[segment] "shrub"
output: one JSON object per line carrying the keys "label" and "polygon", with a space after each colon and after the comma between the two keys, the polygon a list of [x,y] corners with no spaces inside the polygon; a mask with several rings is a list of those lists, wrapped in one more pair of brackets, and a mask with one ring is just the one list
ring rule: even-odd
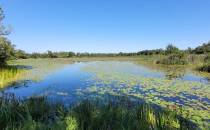
{"label": "shrub", "polygon": [[203,61],[203,65],[197,68],[199,71],[207,72],[210,73],[210,55],[209,54],[205,56]]}
{"label": "shrub", "polygon": [[198,67],[199,72],[200,71],[206,72],[210,73],[210,64],[209,63],[207,64],[202,65],[204,66]]}
{"label": "shrub", "polygon": [[171,44],[170,44],[166,47],[165,54],[169,55],[172,54],[178,54],[180,52],[179,48],[178,48],[175,46]]}
{"label": "shrub", "polygon": [[182,53],[178,54],[173,54],[161,60],[159,60],[155,63],[159,64],[172,65],[184,65],[188,64],[188,63],[184,54]]}
{"label": "shrub", "polygon": [[14,57],[14,45],[12,45],[10,41],[3,37],[0,37],[0,66],[5,65],[7,60],[13,57]]}
{"label": "shrub", "polygon": [[204,63],[206,64],[210,64],[210,54],[209,54],[205,56],[204,59]]}

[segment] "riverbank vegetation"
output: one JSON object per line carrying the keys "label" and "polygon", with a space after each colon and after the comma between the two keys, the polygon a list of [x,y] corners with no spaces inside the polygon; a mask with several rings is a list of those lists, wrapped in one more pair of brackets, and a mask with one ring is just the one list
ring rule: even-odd
{"label": "riverbank vegetation", "polygon": [[47,101],[45,97],[30,98],[24,101],[17,100],[12,95],[6,94],[7,95],[0,98],[0,129],[15,130],[67,130],[104,130],[108,129],[113,130],[123,130],[121,129],[130,130],[138,129],[151,130],[157,129],[160,130],[183,130],[194,129],[197,127],[191,123],[187,120],[177,115],[177,113],[172,111],[164,110],[157,109],[152,107],[148,104],[142,104],[136,105],[130,101],[126,98],[119,97],[118,101],[112,102],[111,100],[105,104],[101,104],[100,101],[94,101],[86,100],[74,105],[70,107],[62,105],[58,103],[51,103]]}
{"label": "riverbank vegetation", "polygon": [[203,64],[199,67],[198,68],[199,71],[209,72],[210,74],[210,54],[209,54],[205,56]]}
{"label": "riverbank vegetation", "polygon": [[17,80],[20,79],[20,78],[22,75],[24,71],[20,69],[16,68],[18,67],[12,66],[5,66],[7,67],[0,68],[0,89]]}
{"label": "riverbank vegetation", "polygon": [[156,63],[158,64],[173,65],[185,65],[189,63],[187,62],[185,54],[181,53],[179,54],[173,54],[166,57],[162,59],[157,61]]}
{"label": "riverbank vegetation", "polygon": [[[207,90],[208,85],[198,82],[191,82],[179,80],[170,80],[175,78],[179,78],[183,76],[183,72],[177,74],[178,69],[166,74],[167,79],[149,78],[138,76],[127,75],[124,73],[115,73],[110,75],[98,70],[90,71],[92,66],[85,71],[95,72],[95,77],[94,82],[98,81],[98,85],[104,85],[103,88],[95,85],[77,92],[80,93],[97,92],[103,95],[109,93],[114,95],[121,94],[146,100],[153,104],[134,104],[128,100],[116,103],[112,101],[104,104],[98,102],[102,101],[94,101],[86,100],[70,106],[65,106],[62,104],[49,101],[46,97],[32,97],[28,99],[21,100],[17,99],[12,95],[0,93],[0,129],[10,130],[57,130],[119,130],[135,130],[139,129],[148,130],[184,130],[199,129],[195,124],[200,125],[201,129],[209,128],[208,122],[209,118],[209,94]],[[59,68],[64,65],[78,61],[101,60],[131,60],[149,62],[147,63],[162,64],[167,66],[180,65],[182,68],[185,65],[194,65],[199,71],[210,72],[210,42],[204,44],[195,48],[190,48],[181,50],[172,44],[170,44],[164,49],[143,50],[138,52],[124,53],[125,52],[113,53],[82,53],[69,51],[63,52],[54,52],[49,50],[43,53],[36,52],[32,53],[28,53],[23,50],[16,48],[14,44],[6,37],[11,31],[2,24],[5,15],[0,7],[0,89],[20,79],[24,70],[29,71],[33,69],[33,73],[29,73],[24,80],[33,81],[42,79],[43,75],[49,74],[53,70]],[[178,108],[178,106],[186,105],[185,110]],[[102,64],[99,69],[103,69]],[[189,96],[191,100],[186,100]],[[187,119],[191,117],[191,122]],[[105,70],[111,70],[111,67]],[[154,104],[159,107],[153,107]],[[178,110],[173,110],[175,108]]]}
{"label": "riverbank vegetation", "polygon": [[204,47],[209,46],[210,48],[210,43],[206,44],[203,44],[203,46],[200,46],[194,49],[180,50],[176,47],[171,44],[170,44],[165,48],[167,49],[148,50],[144,50],[136,53],[121,53],[123,52],[117,53],[84,53],[64,52],[55,52],[49,51],[46,53],[27,53],[24,51],[15,49],[14,47],[8,39],[1,37],[0,38],[0,49],[1,47],[0,55],[0,59],[1,67],[6,65],[7,61],[11,60],[22,59],[27,59],[31,58],[35,59],[42,58],[53,58],[72,58],[70,59],[79,58],[103,58],[107,57],[114,58],[127,57],[131,58],[134,57],[138,57],[142,60],[142,57],[147,60],[150,59],[154,61],[152,62],[157,64],[172,65],[183,65],[192,64],[201,67],[197,70],[209,72],[209,59],[205,59],[207,58],[209,54],[209,50]]}
{"label": "riverbank vegetation", "polygon": [[200,71],[202,71],[210,73],[210,64],[205,64],[197,69]]}

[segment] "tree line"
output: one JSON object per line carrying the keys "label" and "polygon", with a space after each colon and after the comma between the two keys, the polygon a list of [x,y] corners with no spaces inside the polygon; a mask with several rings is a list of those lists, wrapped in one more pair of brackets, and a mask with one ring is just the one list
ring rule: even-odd
{"label": "tree line", "polygon": [[181,50],[172,44],[170,44],[164,49],[163,49],[143,50],[138,52],[124,53],[125,52],[113,53],[87,53],[89,52],[83,53],[76,53],[71,51],[67,52],[61,51],[63,52],[54,52],[50,51],[50,50],[44,53],[37,53],[39,52],[32,53],[28,53],[23,50],[17,49],[16,48],[14,44],[12,44],[10,40],[5,37],[10,34],[11,30],[3,24],[3,21],[5,17],[4,13],[1,7],[0,8],[0,66],[5,65],[8,60],[14,59],[18,59],[37,58],[62,58],[81,57],[103,57],[125,56],[130,56],[149,55],[161,55],[180,54],[205,54],[210,53],[210,42],[204,44],[195,48],[196,49],[189,48],[185,50]]}
{"label": "tree line", "polygon": [[[182,50],[172,44],[166,45],[168,46],[164,49],[163,49],[143,50],[138,52],[124,53],[126,52],[112,53],[90,53],[86,52],[82,53],[76,53],[71,51],[67,52],[68,51],[55,52],[48,50],[47,52],[41,53],[35,52],[37,53],[26,53],[25,51],[21,50],[14,50],[15,57],[19,59],[20,58],[24,59],[29,58],[61,58],[80,57],[101,57],[106,56],[110,57],[117,56],[130,56],[149,55],[162,55],[181,54],[206,54],[210,53],[210,42],[206,43],[204,43],[204,44],[193,49],[191,48],[185,49],[187,50]],[[12,45],[11,43],[10,45]]]}

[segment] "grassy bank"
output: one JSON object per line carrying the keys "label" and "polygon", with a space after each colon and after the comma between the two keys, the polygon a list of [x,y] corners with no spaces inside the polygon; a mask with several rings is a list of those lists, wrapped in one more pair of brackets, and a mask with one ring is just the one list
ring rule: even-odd
{"label": "grassy bank", "polygon": [[163,60],[159,60],[155,63],[159,64],[172,65],[184,65],[188,64],[187,59],[186,61],[186,56],[185,56],[181,54],[175,54],[171,55],[167,57],[162,59]]}
{"label": "grassy bank", "polygon": [[16,68],[18,67],[12,66],[3,66],[5,67],[0,67],[0,88],[2,88],[7,85],[17,80],[22,76],[23,70]]}
{"label": "grassy bank", "polygon": [[15,99],[12,95],[7,94],[0,98],[0,129],[15,130],[58,130],[56,129],[63,130],[167,130],[176,130],[195,129],[195,127],[186,120],[177,116],[176,112],[165,110],[158,110],[154,108],[147,104],[135,105],[129,100],[119,100],[120,102],[116,103],[111,101],[105,104],[100,103],[100,101],[94,101],[86,100],[74,105],[70,107],[64,107],[63,105],[54,103],[50,103],[45,100],[47,99],[43,97],[35,98],[31,98],[24,101],[20,101]]}

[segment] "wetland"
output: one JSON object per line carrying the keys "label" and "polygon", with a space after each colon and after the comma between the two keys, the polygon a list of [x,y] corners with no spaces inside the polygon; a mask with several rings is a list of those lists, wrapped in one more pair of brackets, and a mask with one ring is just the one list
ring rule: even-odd
{"label": "wetland", "polygon": [[144,60],[136,58],[113,58],[83,59],[79,58],[73,59],[58,58],[56,59],[29,59],[12,61],[8,64],[12,66],[16,66],[17,70],[13,71],[8,69],[9,76],[4,76],[9,80],[3,80],[7,83],[2,83],[1,95],[6,93],[13,94],[15,98],[22,100],[28,99],[32,97],[46,97],[48,101],[61,102],[66,105],[71,105],[86,100],[94,100],[99,99],[105,102],[108,100],[114,101],[116,97],[122,96],[138,102],[142,102],[152,104],[161,108],[164,108],[175,111],[183,117],[189,120],[203,129],[209,128],[210,120],[210,93],[209,74],[196,71],[189,66],[171,66],[161,65],[145,62]]}

